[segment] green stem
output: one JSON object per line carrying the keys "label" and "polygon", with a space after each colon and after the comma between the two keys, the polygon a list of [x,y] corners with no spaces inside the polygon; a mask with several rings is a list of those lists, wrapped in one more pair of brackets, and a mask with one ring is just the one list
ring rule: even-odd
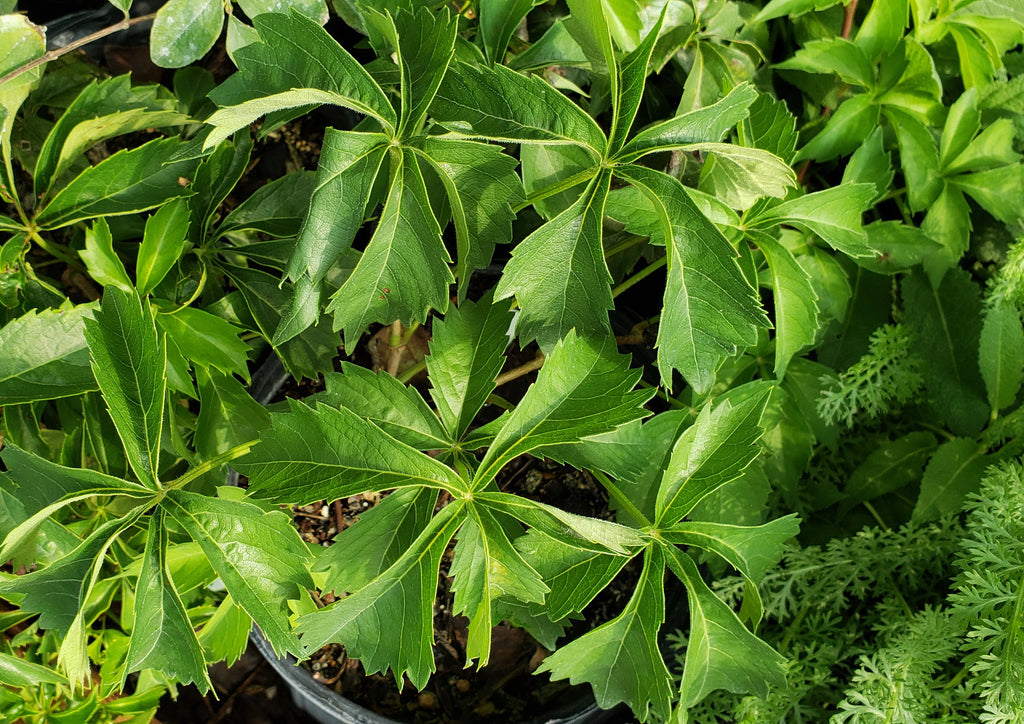
{"label": "green stem", "polygon": [[170,482],[164,488],[168,490],[179,489],[210,471],[214,470],[248,453],[253,446],[257,444],[259,440],[251,440],[228,450],[194,467],[178,478]]}
{"label": "green stem", "polygon": [[86,271],[77,259],[64,250],[52,244],[41,236],[36,228],[33,227],[28,230],[29,239],[37,244],[53,257],[66,263],[73,268],[79,271]]}
{"label": "green stem", "polygon": [[633,234],[629,234],[626,238],[615,244],[605,251],[605,257],[606,259],[639,244],[644,243],[648,240],[648,237]]}
{"label": "green stem", "polygon": [[512,207],[513,211],[517,213],[523,209],[528,207],[539,201],[588,181],[598,173],[599,169],[594,167],[575,174],[563,180],[540,189],[527,196],[525,200],[519,204]]}
{"label": "green stem", "polygon": [[890,526],[886,523],[877,510],[869,501],[863,501],[862,504],[869,512],[883,530],[890,530]]}
{"label": "green stem", "polygon": [[485,402],[488,404],[492,404],[507,411],[510,411],[514,409],[514,405],[497,394],[492,393],[487,398]]}
{"label": "green stem", "polygon": [[591,471],[591,473],[605,488],[608,492],[610,497],[627,513],[635,519],[642,527],[651,528],[651,523],[641,511],[607,475],[599,471]]}
{"label": "green stem", "polygon": [[654,388],[656,391],[656,396],[675,408],[690,411],[692,414],[692,409],[687,405],[668,395],[664,390],[641,379],[638,383],[639,386],[645,388]]}
{"label": "green stem", "polygon": [[424,358],[410,367],[399,375],[398,375],[396,379],[403,384],[407,384],[419,373],[426,368],[427,364],[426,359]]}
{"label": "green stem", "polygon": [[647,265],[646,267],[632,276],[626,279],[612,290],[612,296],[615,298],[628,289],[651,274],[667,264],[668,256],[663,256]]}

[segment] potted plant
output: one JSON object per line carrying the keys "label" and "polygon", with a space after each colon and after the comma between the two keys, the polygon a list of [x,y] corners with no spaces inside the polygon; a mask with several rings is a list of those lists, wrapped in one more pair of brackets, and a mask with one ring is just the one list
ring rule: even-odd
{"label": "potted plant", "polygon": [[[97,601],[117,589],[126,644],[105,675],[121,685],[137,670],[208,688],[206,663],[235,654],[254,620],[275,654],[302,657],[334,641],[365,666],[424,688],[433,669],[433,613],[442,558],[447,558],[453,611],[466,617],[465,665],[488,663],[495,623],[514,622],[554,652],[538,666],[555,678],[590,684],[602,708],[624,701],[640,720],[683,718],[714,690],[765,695],[784,687],[784,658],[755,633],[764,613],[758,584],[796,537],[801,514],[804,544],[855,530],[864,523],[921,523],[958,511],[990,462],[1017,454],[1015,417],[1024,357],[1012,239],[1024,204],[1011,79],[1024,18],[999,3],[874,3],[652,4],[639,13],[578,0],[561,7],[483,3],[474,11],[337,3],[365,45],[337,42],[317,1],[288,13],[260,13],[262,3],[242,4],[248,23],[228,13],[228,49],[238,70],[220,83],[196,67],[175,74],[175,91],[24,66],[45,53],[41,32],[18,15],[3,15],[0,34],[15,49],[2,70],[5,231],[0,342],[5,518],[1,594],[60,638],[58,664],[71,683],[91,677]],[[238,186],[253,158],[252,123],[265,139],[325,104],[358,114],[356,124],[325,128],[316,171],[284,172],[253,192]],[[614,520],[583,515],[500,488],[500,470],[525,453],[590,472],[609,499]],[[168,66],[187,65],[213,43],[225,19],[220,5],[173,0],[154,19],[154,58]],[[422,325],[431,327],[425,395],[392,376],[337,361],[339,344],[351,355],[372,325],[385,325],[393,360]],[[388,492],[329,548],[312,553],[279,507]],[[244,390],[249,358],[272,348],[294,378],[326,376],[326,391],[269,413]],[[631,594],[609,621],[566,642],[560,630],[632,560],[639,574]],[[668,578],[684,587],[685,648],[680,676],[671,673],[662,650]],[[511,340],[536,354],[537,380],[511,400],[494,394]],[[615,336],[607,313],[642,288],[652,309],[631,331]],[[844,441],[861,463],[810,487],[805,473]],[[501,270],[493,291],[471,290],[474,271],[493,264]],[[631,370],[628,347],[654,345],[656,365]],[[743,594],[715,595],[713,580],[738,570]],[[84,159],[93,144],[125,134],[124,150]],[[887,422],[864,433],[845,430],[865,410]],[[247,475],[248,488],[218,487],[228,465]],[[45,278],[47,263],[68,268],[66,283]],[[981,303],[979,275],[999,279]],[[207,586],[217,578],[228,594],[220,601]],[[487,401],[507,411],[478,418]]]}

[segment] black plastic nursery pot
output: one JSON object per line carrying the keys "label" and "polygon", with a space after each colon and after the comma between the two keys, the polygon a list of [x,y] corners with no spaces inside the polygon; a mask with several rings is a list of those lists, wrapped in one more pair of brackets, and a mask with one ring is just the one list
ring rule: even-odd
{"label": "black plastic nursery pot", "polygon": [[[319,681],[292,656],[278,657],[258,628],[254,627],[250,639],[269,664],[285,682],[297,707],[321,724],[391,724],[400,721],[379,714],[355,703]],[[609,710],[602,709],[596,703],[590,690],[581,693],[566,691],[566,699],[542,714],[516,722],[508,721],[504,724],[600,724],[604,722],[627,720],[620,707]],[[272,356],[253,373],[250,391],[255,400],[267,405],[290,377],[276,356]],[[238,473],[231,471],[228,477],[228,484],[237,485]]]}

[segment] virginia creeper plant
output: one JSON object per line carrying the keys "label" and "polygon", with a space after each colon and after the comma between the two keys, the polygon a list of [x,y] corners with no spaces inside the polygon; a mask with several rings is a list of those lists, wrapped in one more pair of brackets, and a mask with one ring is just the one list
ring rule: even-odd
{"label": "virginia creeper plant", "polygon": [[[125,707],[142,717],[177,683],[209,690],[208,664],[240,656],[254,621],[276,652],[303,658],[334,642],[366,668],[424,688],[434,670],[432,622],[442,559],[450,557],[451,609],[469,619],[465,665],[487,666],[494,625],[521,625],[550,652],[539,673],[589,685],[602,708],[625,702],[640,721],[865,721],[1020,721],[1020,600],[1024,594],[1013,530],[1021,476],[1024,275],[1022,130],[1024,126],[1024,11],[1008,0],[551,1],[483,0],[453,7],[387,0],[244,1],[170,0],[156,13],[149,44],[168,84],[141,84],[45,48],[45,30],[0,2],[0,201],[0,534],[3,704],[38,717],[109,707],[108,695],[131,684]],[[589,471],[608,499],[612,519],[582,516],[501,489],[501,469],[524,454]],[[329,548],[310,550],[289,522],[287,507],[363,493],[386,494]],[[287,129],[326,124],[316,163],[251,183],[265,146]],[[257,361],[275,354],[293,378],[322,381],[322,392],[267,410],[246,391]],[[366,336],[386,326],[396,361],[419,328],[430,328],[429,353],[408,371],[374,372],[356,363]],[[572,641],[565,629],[627,566],[640,572],[620,612]],[[215,77],[200,60],[222,37],[235,71]],[[499,382],[539,369],[524,393],[507,399]],[[247,488],[223,487],[228,465],[247,477]],[[509,363],[515,350],[534,350],[534,363]]]}

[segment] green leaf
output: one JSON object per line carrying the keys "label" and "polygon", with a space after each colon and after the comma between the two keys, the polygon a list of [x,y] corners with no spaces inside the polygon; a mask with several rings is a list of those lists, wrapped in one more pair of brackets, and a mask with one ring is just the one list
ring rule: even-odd
{"label": "green leaf", "polygon": [[288,619],[288,600],[298,598],[302,588],[314,588],[307,568],[311,555],[291,524],[290,518],[279,512],[269,512],[248,502],[218,499],[181,490],[169,490],[162,504],[167,511],[201,547],[235,602],[253,618],[276,652],[300,655],[302,648],[292,631]]}
{"label": "green leaf", "polygon": [[628,357],[617,354],[614,340],[609,337],[596,339],[580,336],[571,330],[553,349],[536,381],[522,398],[488,450],[473,479],[473,489],[482,490],[508,461],[521,454],[537,449],[572,444],[580,438],[602,433],[644,416],[643,403],[652,396],[653,391],[631,391],[639,378],[639,372],[628,370]]}
{"label": "green leaf", "polygon": [[675,149],[697,143],[719,143],[728,131],[746,118],[752,105],[758,97],[757,91],[747,82],[735,87],[723,98],[713,104],[690,111],[653,125],[641,131],[623,147],[617,155],[617,160],[623,163],[632,162],[649,153]]}
{"label": "green leaf", "polygon": [[[760,93],[749,107],[749,115],[741,121],[742,141],[744,145],[765,150],[788,162],[792,159],[797,142],[796,119],[789,111],[784,101],[778,100],[766,93]],[[703,139],[709,141],[720,141],[722,137]]]}
{"label": "green leaf", "polygon": [[198,164],[198,159],[172,161],[171,157],[183,144],[176,138],[156,139],[134,149],[119,151],[95,166],[87,169],[54,195],[38,214],[35,221],[41,229],[55,229],[93,217],[131,214],[158,206],[174,198],[189,194],[188,183]]}
{"label": "green leaf", "polygon": [[512,143],[572,143],[587,147],[597,159],[602,156],[607,144],[603,131],[591,117],[567,98],[538,77],[525,77],[500,65],[490,68],[457,62],[451,66],[443,81],[431,110],[433,118],[451,130],[462,135]]}
{"label": "green leaf", "polygon": [[839,4],[844,0],[770,0],[754,17],[749,24],[763,23],[769,20],[789,15],[795,18],[812,11],[820,11]]}
{"label": "green leaf", "polygon": [[[613,100],[613,118],[608,149],[609,154],[616,154],[625,143],[636,117],[642,98],[652,54],[663,24],[668,8],[666,3],[653,26],[647,32],[643,40],[621,61],[619,86]],[[604,15],[598,11],[598,16]]]}
{"label": "green leaf", "polygon": [[79,495],[90,490],[103,491],[110,495],[131,493],[135,495],[150,493],[143,486],[86,468],[66,467],[50,461],[22,449],[8,439],[1,454],[11,480],[17,485],[12,492],[24,508],[26,514],[33,515],[65,498]]}
{"label": "green leaf", "polygon": [[778,563],[784,552],[783,544],[796,536],[799,531],[799,521],[794,513],[759,526],[742,526],[693,521],[682,521],[663,533],[665,540],[677,545],[693,546],[717,553],[750,580],[760,582],[767,570]]}
{"label": "green leaf", "polygon": [[564,646],[543,661],[537,672],[550,672],[554,680],[568,678],[572,684],[590,683],[599,706],[608,709],[620,702],[626,702],[640,721],[646,721],[652,714],[660,720],[667,719],[670,707],[669,673],[658,646],[658,632],[664,620],[665,610],[663,583],[664,558],[659,549],[651,548],[646,551],[642,573],[628,604],[619,616]]}
{"label": "green leaf", "polygon": [[397,126],[398,117],[383,91],[364,68],[317,23],[295,12],[286,14],[274,13],[255,17],[252,22],[262,41],[244,46],[234,53],[239,71],[213,91],[209,97],[221,108],[206,120],[215,127],[206,140],[206,148],[215,145],[232,133],[268,112],[312,104],[336,104],[376,118],[390,132]]}
{"label": "green leaf", "polygon": [[908,25],[909,15],[909,0],[887,0],[883,2],[873,2],[855,38],[857,45],[863,49],[868,57],[873,59],[883,54],[894,52]]}
{"label": "green leaf", "polygon": [[105,286],[111,285],[116,286],[127,293],[131,293],[134,288],[128,276],[124,265],[113,249],[113,241],[109,227],[105,219],[101,218],[94,223],[92,227],[86,231],[85,249],[80,252],[80,256],[85,263],[90,276],[96,281]]}
{"label": "green leaf", "polygon": [[869,55],[861,45],[840,37],[808,41],[790,58],[773,66],[780,70],[796,70],[812,73],[837,75],[844,82],[869,89],[874,83],[874,70]]}
{"label": "green leaf", "polygon": [[482,505],[486,505],[498,513],[516,518],[530,527],[554,539],[572,547],[602,554],[630,555],[645,544],[645,539],[633,528],[597,518],[569,513],[550,505],[527,499],[517,495],[498,492],[483,491],[474,494],[474,501]]}
{"label": "green leaf", "polygon": [[220,35],[224,20],[224,6],[220,0],[169,0],[158,12],[153,24],[150,38],[151,56],[154,63],[164,68],[180,68],[198,60],[210,50]]}
{"label": "green leaf", "polygon": [[607,335],[610,330],[607,313],[614,305],[609,284],[611,280],[604,258],[601,239],[604,204],[612,176],[605,171],[592,181],[586,192],[569,208],[522,240],[512,251],[512,258],[506,266],[495,292],[497,301],[515,295],[521,309],[517,322],[517,331],[522,343],[535,339],[545,351],[574,328],[581,335]]}
{"label": "green leaf", "polygon": [[941,191],[930,206],[920,228],[939,247],[924,259],[924,267],[933,283],[940,279],[943,273],[954,266],[968,249],[971,230],[970,207],[963,193],[953,185],[947,183],[942,186]]}
{"label": "green leaf", "polygon": [[935,448],[935,438],[930,432],[916,431],[879,445],[853,472],[845,486],[846,501],[841,506],[846,511],[861,502],[870,500],[902,488],[920,479],[925,465]]}
{"label": "green leaf", "polygon": [[269,0],[238,0],[239,5],[248,17],[252,18],[263,13],[283,13],[293,10],[322,25],[328,21],[329,11],[325,0]]}
{"label": "green leaf", "polygon": [[[238,287],[246,307],[252,317],[251,326],[269,340],[279,326],[293,292],[278,277],[254,268],[224,266],[223,270]],[[337,355],[341,336],[331,331],[329,321],[324,319],[297,336],[281,344],[276,350],[289,373],[297,379],[304,377],[314,378],[332,368],[332,361]]]}
{"label": "green leaf", "polygon": [[248,380],[248,358],[249,346],[238,337],[244,331],[213,314],[191,307],[186,307],[172,313],[162,313],[156,316],[157,327],[168,336],[194,365],[204,367],[213,367],[227,374],[235,373]]}
{"label": "green leaf", "polygon": [[[305,171],[296,171],[277,178],[260,187],[228,214],[218,227],[218,234],[222,235],[241,230],[254,230],[276,237],[287,237],[296,235],[310,208],[310,201],[316,185],[316,173]],[[321,156],[320,165],[324,166],[325,158]]]}
{"label": "green leaf", "polygon": [[746,468],[760,453],[758,442],[765,432],[759,424],[772,389],[769,385],[752,383],[748,386],[735,388],[734,394],[714,405],[704,407],[693,424],[683,432],[673,447],[672,454],[664,473],[657,497],[656,522],[659,526],[673,525],[691,512],[696,504],[708,495],[727,483],[739,477]]}
{"label": "green leaf", "polygon": [[437,492],[421,486],[396,490],[384,497],[375,505],[359,515],[358,520],[339,534],[333,545],[321,552],[314,566],[314,571],[327,573],[321,589],[339,594],[358,590],[369,584],[398,560],[413,544],[420,533],[429,526],[437,499]]}
{"label": "green leaf", "polygon": [[964,85],[967,89],[988,85],[996,74],[997,66],[988,50],[972,29],[965,28],[956,23],[950,22],[948,26],[949,32],[956,46],[960,61],[960,74]]}
{"label": "green leaf", "polygon": [[417,390],[404,384],[386,372],[375,372],[348,362],[341,362],[343,374],[331,373],[325,376],[327,392],[326,397],[333,403],[347,409],[370,421],[384,432],[405,444],[420,450],[448,449],[455,438],[451,436]]}
{"label": "green leaf", "polygon": [[469,617],[466,661],[476,659],[479,666],[484,666],[489,662],[492,628],[500,622],[495,605],[498,598],[507,597],[526,603],[542,603],[549,589],[540,576],[522,557],[512,544],[495,515],[484,506],[470,504],[468,517],[460,528],[449,572],[453,577],[453,612]]}
{"label": "green leaf", "polygon": [[1013,123],[1010,119],[1003,118],[994,121],[986,126],[967,146],[963,151],[943,165],[945,174],[952,174],[972,170],[976,171],[989,170],[1017,163],[1021,158],[1014,148],[1014,141],[1016,133]]}
{"label": "green leaf", "polygon": [[992,461],[975,439],[955,438],[940,445],[928,462],[921,480],[921,490],[912,515],[912,521],[919,523],[959,513],[969,494],[977,492],[986,469]]}
{"label": "green leaf", "polygon": [[480,36],[488,63],[498,63],[502,60],[509,42],[519,25],[534,5],[534,0],[480,0],[478,10]]}
{"label": "green leaf", "polygon": [[400,83],[401,105],[396,136],[402,138],[418,132],[422,125],[428,108],[434,97],[453,56],[458,15],[434,12],[422,6],[415,13],[400,11],[393,15],[380,13],[370,7],[363,7],[362,11],[363,19],[367,26],[386,38],[400,71]]}
{"label": "green leaf", "polygon": [[947,169],[950,162],[964,152],[981,127],[981,115],[978,106],[978,93],[976,89],[967,89],[950,108],[941,134],[939,148],[939,161],[943,169]]}
{"label": "green leaf", "polygon": [[63,633],[67,632],[83,608],[95,583],[93,571],[117,536],[133,524],[143,512],[142,507],[137,509],[123,518],[110,520],[100,526],[71,552],[47,566],[27,574],[12,577],[0,582],[0,595],[19,594],[24,596],[20,604],[22,610],[40,614],[39,626],[44,629],[54,629]]}
{"label": "green leaf", "polygon": [[[876,256],[873,260],[858,256],[854,261],[871,271],[889,274],[906,270],[934,257],[942,248],[924,229],[897,221],[876,221],[863,227],[868,236],[868,246]],[[942,208],[936,205],[935,209]]]}
{"label": "green leaf", "polygon": [[751,223],[762,228],[778,223],[786,223],[818,235],[834,248],[852,257],[875,257],[867,244],[867,233],[863,230],[861,217],[864,211],[870,207],[875,195],[874,184],[843,184],[785,201],[756,216]]}
{"label": "green leaf", "polygon": [[797,185],[795,172],[781,159],[763,150],[730,144],[697,143],[687,149],[705,153],[706,157],[698,189],[721,200],[732,208],[743,210],[750,208],[757,200],[766,196],[780,198],[786,196],[788,190]]}
{"label": "green leaf", "polygon": [[858,94],[847,99],[830,115],[824,128],[797,152],[794,162],[808,159],[820,162],[829,161],[839,156],[848,154],[856,149],[878,124],[879,118],[879,107],[874,103],[870,94]]}
{"label": "green leaf", "polygon": [[496,243],[508,243],[512,241],[512,222],[514,215],[511,206],[523,198],[522,184],[515,172],[516,161],[493,145],[427,137],[422,142],[424,159],[440,178],[446,189],[455,227],[458,256],[455,274],[458,281],[460,298],[464,298],[472,271],[490,264]]}
{"label": "green leaf", "polygon": [[1024,367],[1024,330],[1022,330],[1020,314],[1014,305],[1004,302],[996,302],[986,310],[979,343],[979,368],[986,388],[989,407],[995,413],[1012,405],[1021,386],[1021,372]]}
{"label": "green leaf", "polygon": [[875,202],[881,199],[889,190],[894,176],[894,172],[889,154],[883,147],[883,128],[876,128],[853,154],[849,160],[843,173],[842,184],[870,183],[875,186]]}
{"label": "green leaf", "polygon": [[938,145],[930,129],[919,120],[911,115],[896,109],[887,109],[887,114],[892,122],[899,144],[901,165],[906,179],[909,205],[912,211],[921,211],[930,206],[943,187],[939,174]]}
{"label": "green leaf", "polygon": [[134,621],[122,676],[122,686],[128,673],[145,669],[154,669],[185,684],[195,683],[202,693],[208,692],[211,686],[202,649],[180,598],[171,580],[167,563],[167,535],[162,510],[151,519],[135,593]]}
{"label": "green leaf", "polygon": [[271,415],[272,428],[264,432],[259,446],[232,466],[250,477],[250,492],[255,496],[282,502],[307,504],[319,500],[335,500],[371,490],[381,490],[416,485],[458,491],[466,486],[450,468],[422,453],[392,438],[371,422],[345,408],[335,409],[319,404],[315,409],[293,401],[290,413]]}
{"label": "green leaf", "polygon": [[668,253],[668,277],[658,338],[658,363],[663,384],[671,388],[671,371],[676,368],[699,394],[708,391],[715,380],[715,372],[723,360],[742,348],[756,343],[758,326],[767,326],[767,320],[754,292],[737,264],[735,251],[714,224],[698,210],[680,182],[665,174],[638,166],[617,168],[617,174],[641,190],[657,212]]}
{"label": "green leaf", "polygon": [[444,312],[449,302],[447,291],[454,278],[448,266],[450,259],[441,238],[440,228],[431,211],[424,180],[412,152],[404,151],[393,156],[390,190],[374,234],[355,269],[331,300],[328,311],[333,312],[335,329],[342,328],[347,345],[352,346],[370,322],[389,323],[398,318],[408,327],[414,321],[424,321],[431,308]]}
{"label": "green leaf", "polygon": [[[44,55],[46,51],[45,28],[31,23],[24,14],[0,14],[0,76],[4,76],[22,66]],[[11,135],[17,112],[31,91],[42,78],[45,64],[24,73],[18,77],[5,83],[0,91],[0,157],[6,160],[11,158]],[[5,165],[0,174],[0,199],[9,200],[15,192],[14,181],[8,174],[9,166]]]}
{"label": "green leaf", "polygon": [[[273,339],[275,344],[280,344],[290,339],[316,321],[320,310],[319,300],[322,281],[339,257],[350,249],[356,233],[362,225],[367,203],[388,148],[387,137],[383,135],[338,131],[330,127],[326,132],[317,174],[317,184],[312,194],[309,210],[301,229],[286,273],[296,284],[296,294],[289,313],[275,332]],[[306,295],[312,298],[309,309],[305,308]]]}
{"label": "green leaf", "polygon": [[31,311],[0,328],[0,402],[3,406],[73,396],[98,388],[91,370],[84,332],[84,320],[94,313],[95,305],[89,304],[60,309],[47,309],[40,312]]}
{"label": "green leaf", "polygon": [[1013,164],[998,168],[969,174],[963,174],[951,179],[952,183],[969,196],[999,221],[1008,224],[1018,223],[1024,215],[1024,164]]}
{"label": "green leaf", "polygon": [[912,335],[915,355],[928,362],[921,369],[929,401],[937,413],[939,421],[944,422],[955,435],[972,436],[979,432],[989,415],[986,392],[980,373],[977,354],[982,326],[979,291],[967,272],[955,268],[947,271],[938,288],[934,288],[921,273],[905,276],[902,287],[905,313],[904,322]]}
{"label": "green leaf", "polygon": [[816,341],[819,329],[817,295],[807,271],[799,265],[791,252],[779,242],[766,235],[759,234],[753,239],[766,258],[771,276],[775,312],[776,342],[774,373],[777,379],[782,379],[791,359]]}
{"label": "green leaf", "polygon": [[216,370],[200,367],[195,370],[198,385],[200,404],[193,440],[196,450],[202,458],[209,459],[244,443],[258,439],[260,434],[270,423],[269,415],[264,407],[251,397],[234,377]]}
{"label": "green leaf", "polygon": [[763,698],[767,695],[769,686],[785,687],[784,659],[767,644],[745,628],[736,615],[704,582],[695,564],[689,556],[675,548],[668,548],[669,564],[686,584],[690,611],[690,634],[680,692],[679,707],[684,710],[700,701],[709,693],[717,689],[723,689],[736,693],[753,693]]}
{"label": "green leaf", "polygon": [[[250,134],[238,134],[232,141],[219,144],[198,166],[192,186],[195,195],[188,199],[188,238],[193,244],[203,246],[209,241],[209,228],[217,216],[218,209],[238,183],[250,164],[253,142]],[[176,217],[182,212],[177,212],[154,229],[154,239],[163,242],[164,235],[170,233],[166,246],[173,248],[169,241],[175,237],[174,231],[179,223]],[[201,93],[199,103],[207,103],[205,95],[212,87],[213,81],[211,76],[196,80],[188,79],[187,88]],[[243,201],[242,205],[248,204],[255,195],[271,184],[265,184]],[[207,72],[192,66],[191,70],[201,73]],[[204,89],[202,84],[205,79],[211,86]],[[237,212],[237,206],[231,213]]]}
{"label": "green leaf", "polygon": [[65,686],[69,683],[66,677],[49,667],[27,661],[20,657],[0,652],[0,683],[23,690],[43,684],[55,684]]}
{"label": "green leaf", "polygon": [[178,260],[185,248],[186,238],[189,228],[190,216],[188,203],[182,199],[177,199],[163,206],[147,220],[144,235],[136,261],[136,284],[141,295],[147,295],[159,284]]}
{"label": "green leaf", "polygon": [[631,560],[629,556],[608,554],[575,547],[541,533],[535,529],[515,540],[515,545],[530,566],[539,573],[544,582],[550,589],[543,601],[543,606],[530,607],[555,622],[563,621],[573,614],[581,611],[603,590],[607,587],[618,573]]}
{"label": "green leaf", "polygon": [[[422,689],[435,668],[432,646],[433,610],[440,559],[460,522],[461,503],[444,507],[401,557],[373,582],[337,602],[299,619],[298,629],[307,652],[312,652],[329,642],[342,642],[349,656],[359,659],[367,673],[391,670],[399,682],[406,675],[417,689]],[[382,621],[400,622],[401,625],[380,626]]]}
{"label": "green leaf", "polygon": [[152,488],[158,487],[158,464],[166,385],[166,355],[164,341],[158,338],[151,306],[135,292],[129,295],[116,287],[109,287],[105,291],[100,310],[85,322],[85,335],[91,355],[93,372],[126,450],[129,463],[140,481]]}
{"label": "green leaf", "polygon": [[82,157],[82,153],[105,139],[150,128],[185,124],[189,118],[176,111],[174,100],[169,94],[152,85],[132,88],[128,74],[92,82],[78,94],[53,126],[40,150],[34,174],[34,185],[37,195],[44,195]]}
{"label": "green leaf", "polygon": [[587,62],[586,55],[565,27],[564,18],[560,18],[553,23],[540,38],[533,42],[527,50],[509,59],[508,67],[518,71],[540,70],[552,65],[561,66],[582,66]]}
{"label": "green leaf", "polygon": [[434,322],[430,353],[425,359],[431,384],[431,395],[439,415],[453,440],[461,439],[494,388],[494,383],[505,361],[504,352],[509,343],[509,333],[514,317],[507,305],[493,305],[490,293],[478,302],[465,301],[459,307],[451,309],[444,319]]}

